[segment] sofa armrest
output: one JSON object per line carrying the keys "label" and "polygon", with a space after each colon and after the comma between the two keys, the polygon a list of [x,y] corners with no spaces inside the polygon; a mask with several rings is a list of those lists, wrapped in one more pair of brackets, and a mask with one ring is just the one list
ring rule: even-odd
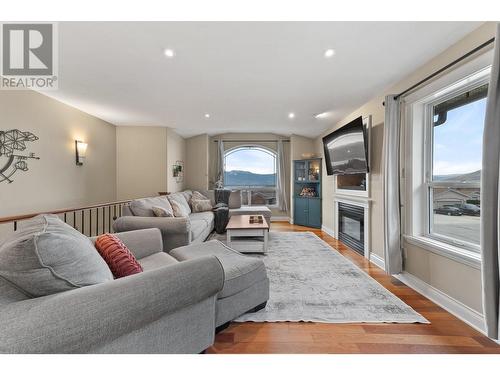
{"label": "sofa armrest", "polygon": [[127,216],[123,216],[114,221],[113,227],[116,232],[124,232],[134,230],[153,228],[157,228],[164,233],[180,234],[189,233],[191,228],[191,224],[188,217],[149,217]]}
{"label": "sofa armrest", "polygon": [[70,352],[79,353],[88,352],[132,331],[139,329],[165,316],[216,295],[223,287],[224,275],[221,265],[217,258],[209,256],[137,274],[101,284],[81,288],[53,295],[16,302],[2,307],[0,311],[0,353],[57,353]]}
{"label": "sofa armrest", "polygon": [[[156,228],[152,228],[148,229],[144,229],[118,233],[112,233],[122,241],[133,254],[138,259],[163,251],[163,245],[161,231]],[[92,242],[96,241],[97,237],[91,237]]]}

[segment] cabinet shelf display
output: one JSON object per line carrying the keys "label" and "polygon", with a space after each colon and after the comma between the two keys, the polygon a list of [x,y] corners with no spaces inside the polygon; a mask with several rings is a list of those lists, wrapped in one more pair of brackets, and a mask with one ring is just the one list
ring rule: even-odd
{"label": "cabinet shelf display", "polygon": [[293,212],[294,220],[294,224],[320,228],[322,223],[321,202],[321,159],[309,159],[305,160],[294,160],[294,187],[293,196],[294,208]]}

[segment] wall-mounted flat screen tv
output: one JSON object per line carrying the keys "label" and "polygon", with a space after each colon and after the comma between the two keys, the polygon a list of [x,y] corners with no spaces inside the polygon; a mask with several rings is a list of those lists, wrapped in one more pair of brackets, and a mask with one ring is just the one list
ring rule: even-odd
{"label": "wall-mounted flat screen tv", "polygon": [[363,118],[359,117],[323,138],[324,151],[327,175],[350,174],[369,173],[368,156],[368,141],[367,130],[363,124]]}

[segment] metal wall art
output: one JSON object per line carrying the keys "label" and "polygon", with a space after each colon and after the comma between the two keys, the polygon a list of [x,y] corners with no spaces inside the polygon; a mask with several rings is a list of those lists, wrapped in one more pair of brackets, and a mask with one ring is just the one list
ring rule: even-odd
{"label": "metal wall art", "polygon": [[24,132],[17,129],[11,129],[13,130],[0,131],[0,183],[5,181],[9,183],[13,182],[12,176],[18,171],[28,171],[28,160],[33,159],[40,160],[33,152],[25,152],[27,147],[25,142],[33,142],[38,140],[39,138],[30,132]]}

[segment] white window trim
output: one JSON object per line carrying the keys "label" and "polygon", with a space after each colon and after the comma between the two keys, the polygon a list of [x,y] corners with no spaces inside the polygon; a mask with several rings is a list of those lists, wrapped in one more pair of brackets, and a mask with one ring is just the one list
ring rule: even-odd
{"label": "white window trim", "polygon": [[240,149],[257,149],[267,153],[274,157],[275,169],[276,178],[274,186],[242,186],[225,185],[225,187],[236,190],[240,190],[240,194],[243,194],[244,190],[248,194],[247,199],[251,207],[251,192],[254,190],[264,190],[275,191],[276,195],[276,204],[272,205],[265,205],[270,208],[275,208],[279,207],[278,197],[277,190],[277,170],[279,161],[278,159],[279,157],[276,151],[270,148],[257,144],[240,144],[224,151],[224,173],[226,170],[226,158],[230,153],[236,152]]}
{"label": "white window trim", "polygon": [[402,105],[402,135],[401,172],[402,198],[403,238],[409,243],[438,254],[477,268],[480,266],[481,258],[478,246],[456,246],[449,242],[441,240],[439,236],[429,236],[427,229],[429,224],[429,191],[425,172],[429,170],[432,142],[427,124],[426,118],[430,118],[429,108],[437,101],[441,102],[462,92],[489,82],[489,71],[493,58],[492,51],[489,51],[434,81],[404,98]]}

